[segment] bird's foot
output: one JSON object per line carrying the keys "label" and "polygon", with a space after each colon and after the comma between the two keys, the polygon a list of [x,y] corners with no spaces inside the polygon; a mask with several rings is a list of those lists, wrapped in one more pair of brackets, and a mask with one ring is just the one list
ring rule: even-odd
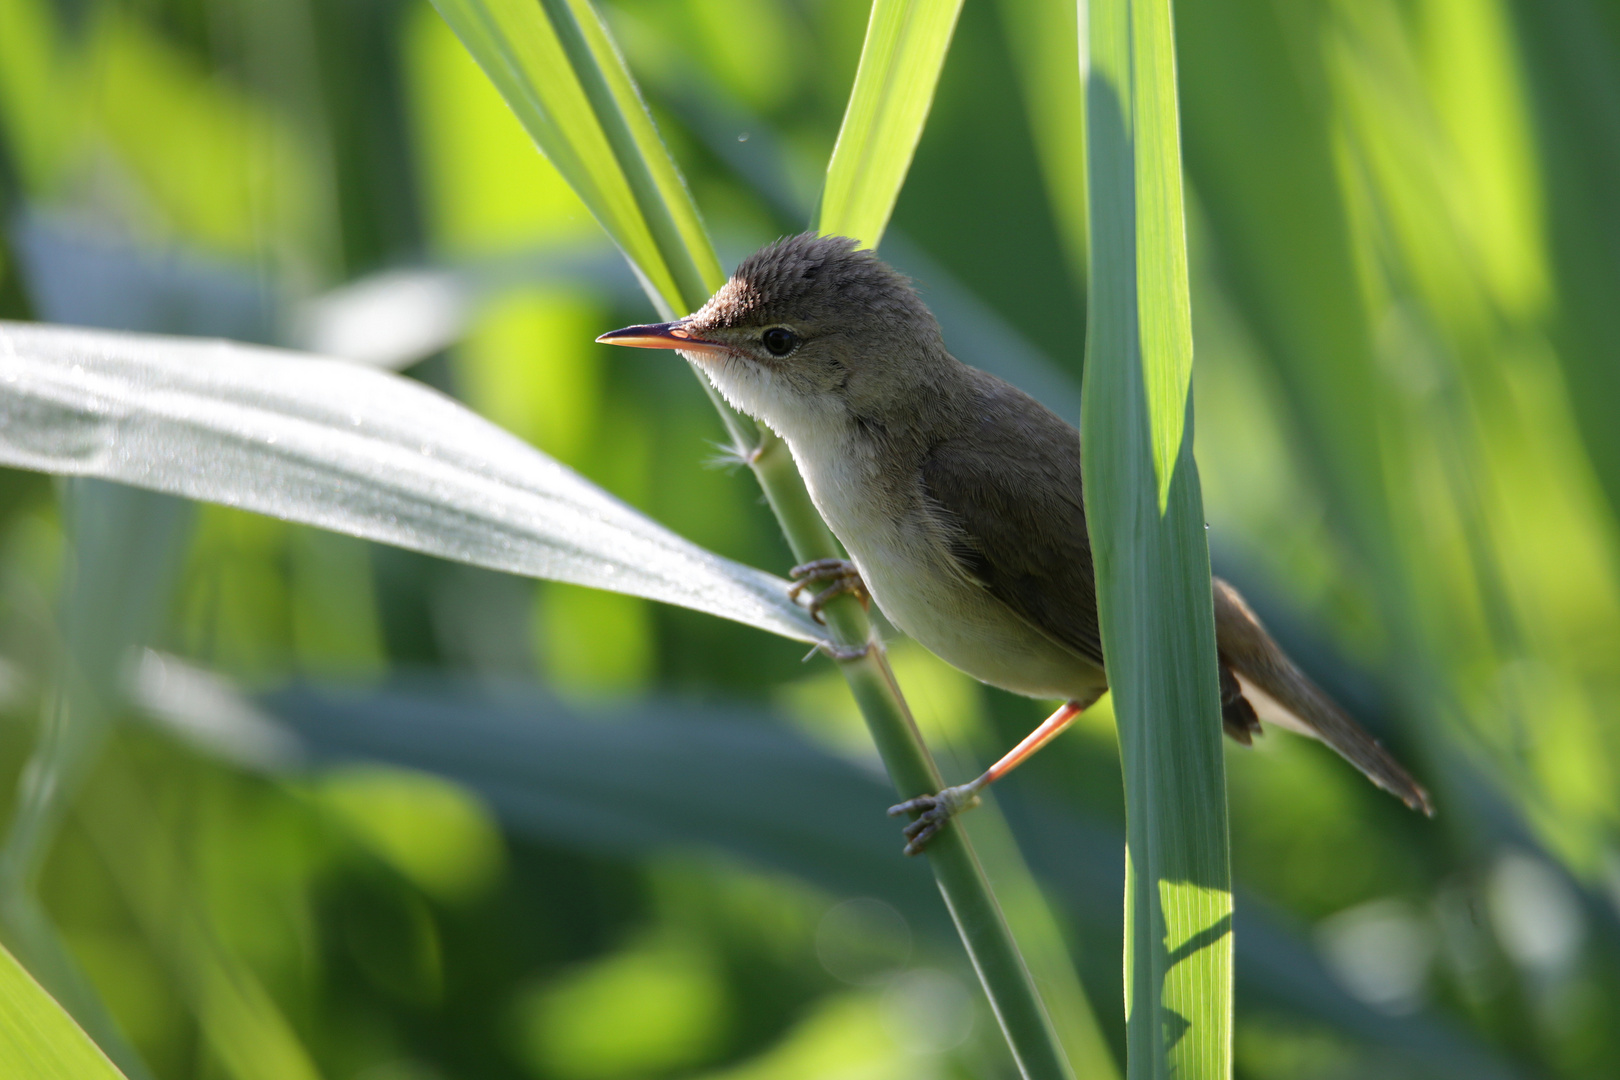
{"label": "bird's foot", "polygon": [[847,560],[830,558],[817,560],[793,567],[789,574],[795,581],[789,591],[790,598],[797,599],[800,593],[814,586],[825,583],[826,587],[814,593],[806,605],[811,615],[817,622],[826,623],[821,613],[825,605],[839,595],[852,594],[859,600],[864,608],[870,606],[870,596],[855,565]]}
{"label": "bird's foot", "polygon": [[982,779],[967,784],[946,788],[935,794],[918,797],[888,808],[889,817],[912,813],[919,815],[903,829],[903,834],[908,842],[904,850],[905,855],[913,856],[922,852],[927,845],[955,815],[980,805],[978,792],[983,785]]}

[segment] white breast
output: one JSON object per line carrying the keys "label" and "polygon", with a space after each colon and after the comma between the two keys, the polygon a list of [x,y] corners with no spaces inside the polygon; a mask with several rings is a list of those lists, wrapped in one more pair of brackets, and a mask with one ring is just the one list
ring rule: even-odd
{"label": "white breast", "polygon": [[873,443],[853,436],[846,424],[834,421],[807,425],[785,436],[814,502],[855,563],[875,602],[892,623],[944,660],[980,680],[1029,697],[1091,700],[1104,684],[1101,671],[1045,636],[976,584],[963,576],[920,502],[920,491],[910,498],[895,495],[896,484],[886,483],[880,470],[895,463],[878,460]]}

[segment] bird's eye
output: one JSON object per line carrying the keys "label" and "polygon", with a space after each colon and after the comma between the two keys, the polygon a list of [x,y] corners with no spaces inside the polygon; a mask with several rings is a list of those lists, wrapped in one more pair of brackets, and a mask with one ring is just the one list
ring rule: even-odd
{"label": "bird's eye", "polygon": [[765,331],[762,338],[765,348],[774,356],[783,357],[790,353],[799,343],[799,338],[791,331],[783,327],[772,327]]}

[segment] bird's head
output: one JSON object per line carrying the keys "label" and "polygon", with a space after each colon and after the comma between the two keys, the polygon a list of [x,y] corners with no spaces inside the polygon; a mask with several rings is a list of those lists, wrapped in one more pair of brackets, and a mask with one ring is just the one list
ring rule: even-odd
{"label": "bird's head", "polygon": [[775,242],[750,256],[698,312],[673,322],[630,327],[599,336],[599,342],[641,347],[675,349],[697,363],[731,404],[790,438],[806,425],[856,416],[887,416],[937,379],[944,365],[953,364],[943,348],[938,325],[907,279],[851,239],[806,233]]}

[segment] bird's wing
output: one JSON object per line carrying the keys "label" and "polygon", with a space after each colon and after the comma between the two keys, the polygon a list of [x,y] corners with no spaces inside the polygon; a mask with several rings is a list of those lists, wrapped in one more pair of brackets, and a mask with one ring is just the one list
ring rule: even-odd
{"label": "bird's wing", "polygon": [[986,386],[976,427],[934,445],[921,461],[923,488],[945,519],[950,549],[964,573],[1041,632],[1097,666],[1103,666],[1091,553],[1082,502],[1079,435],[1072,427],[1018,391],[998,381]]}

